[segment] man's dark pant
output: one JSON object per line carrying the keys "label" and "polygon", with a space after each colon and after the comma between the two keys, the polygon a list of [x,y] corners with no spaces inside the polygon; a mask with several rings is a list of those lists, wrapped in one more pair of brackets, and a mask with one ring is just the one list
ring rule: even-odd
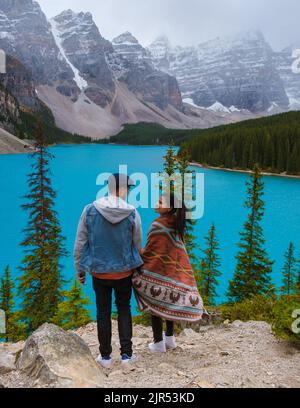
{"label": "man's dark pant", "polygon": [[105,280],[93,278],[93,286],[96,294],[97,314],[98,337],[100,345],[100,353],[102,357],[107,357],[111,355],[112,351],[111,338],[112,340],[112,324],[111,320],[112,308],[112,291],[114,288],[117,309],[118,313],[118,326],[121,349],[121,354],[127,354],[130,358],[132,355],[132,320],[130,303],[132,291],[132,281],[131,276],[127,278],[118,280]]}

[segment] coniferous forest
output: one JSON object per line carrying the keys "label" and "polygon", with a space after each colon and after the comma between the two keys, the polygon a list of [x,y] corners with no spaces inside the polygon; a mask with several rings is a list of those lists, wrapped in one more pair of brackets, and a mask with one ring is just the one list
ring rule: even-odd
{"label": "coniferous forest", "polygon": [[235,124],[208,129],[204,131],[200,131],[198,135],[188,139],[185,143],[194,161],[198,162],[204,165],[237,169],[250,170],[256,163],[264,171],[279,173],[284,173],[298,175],[300,174],[300,112],[291,112],[259,119],[242,122]]}

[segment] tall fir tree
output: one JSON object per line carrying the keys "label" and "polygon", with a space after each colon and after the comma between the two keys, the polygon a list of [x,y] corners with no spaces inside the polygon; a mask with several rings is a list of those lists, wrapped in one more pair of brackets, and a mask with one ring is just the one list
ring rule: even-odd
{"label": "tall fir tree", "polygon": [[298,263],[298,269],[297,284],[297,292],[299,296],[300,294],[300,256],[299,254]]}
{"label": "tall fir tree", "polygon": [[282,282],[281,293],[285,295],[295,294],[297,291],[297,278],[298,280],[297,260],[295,256],[295,247],[293,243],[290,243],[288,248],[284,256],[285,260],[284,265],[282,269],[282,273],[283,277]]}
{"label": "tall fir tree", "polygon": [[[189,169],[191,158],[188,150],[186,145],[184,144],[181,149],[177,157],[177,168],[180,174],[181,174],[183,190],[183,198],[189,199],[189,195],[193,199],[193,185],[185,185],[185,174],[190,174],[194,175],[194,173]],[[185,244],[195,273],[197,268],[198,259],[195,252],[197,250],[196,237],[194,230],[196,226],[196,220],[192,219],[187,222],[186,226],[185,239]]]}
{"label": "tall fir tree", "polygon": [[0,284],[0,310],[5,312],[5,334],[0,334],[0,338],[4,339],[7,342],[16,342],[24,338],[24,328],[18,321],[18,313],[14,309],[15,305],[14,298],[14,293],[15,285],[13,280],[11,274],[9,266],[7,266],[1,279]]}
{"label": "tall fir tree", "polygon": [[[185,186],[185,180],[184,175],[188,173],[193,173],[188,168],[190,164],[190,156],[188,151],[183,144],[183,146],[181,150],[179,155],[176,154],[173,143],[170,143],[168,147],[166,155],[164,157],[164,172],[170,177],[176,175],[174,183],[169,186],[165,181],[164,191],[168,192],[168,188],[169,189],[174,192],[175,188],[175,184],[177,180],[182,184],[181,200],[185,199],[185,191],[187,191],[191,196],[193,193],[193,186]],[[187,220],[186,227],[185,238],[185,244],[193,267],[196,272],[197,265],[197,257],[194,251],[197,249],[196,238],[194,234],[194,229],[196,224],[196,220]]]}
{"label": "tall fir tree", "polygon": [[271,275],[273,262],[268,259],[267,253],[264,248],[265,242],[261,222],[264,216],[265,206],[263,199],[264,189],[264,185],[259,167],[255,165],[254,170],[250,177],[250,181],[247,182],[248,190],[248,197],[245,203],[245,207],[250,210],[247,221],[244,225],[244,230],[240,233],[241,239],[239,245],[239,251],[237,257],[237,264],[233,279],[230,281],[229,288],[227,295],[230,302],[239,302],[257,295],[270,295],[274,293],[274,287],[271,283]]}
{"label": "tall fir tree", "polygon": [[63,283],[61,275],[61,268],[60,261],[62,257],[67,255],[64,244],[64,239],[61,234],[61,229],[56,211],[54,209],[56,194],[52,187],[50,165],[53,156],[46,147],[42,125],[39,122],[36,133],[36,150],[32,155],[33,162],[32,171],[28,177],[28,183],[29,193],[24,197],[28,202],[21,207],[28,212],[28,224],[24,231],[25,237],[21,244],[25,251],[25,255],[20,268],[22,273],[18,290],[22,300],[22,310],[21,317],[27,327],[27,332],[30,333],[45,322],[50,321],[57,312],[59,303],[61,299],[61,288]]}
{"label": "tall fir tree", "polygon": [[169,175],[167,176],[171,176],[176,173],[177,167],[177,160],[173,142],[170,142],[165,156],[164,157],[164,172]]}
{"label": "tall fir tree", "polygon": [[90,322],[91,320],[90,314],[86,307],[90,302],[88,297],[84,297],[82,288],[80,284],[75,279],[69,291],[68,290],[63,292],[64,300],[58,304],[58,310],[56,314],[52,320],[53,323],[60,326],[66,330],[75,329],[84,326]]}
{"label": "tall fir tree", "polygon": [[217,293],[216,288],[218,284],[217,278],[222,274],[219,269],[221,264],[220,259],[218,253],[219,245],[216,234],[216,228],[213,223],[206,237],[205,236],[206,245],[206,249],[202,250],[204,255],[201,261],[200,265],[200,269],[199,273],[200,281],[199,289],[205,303],[209,306],[215,305],[215,298],[217,297]]}

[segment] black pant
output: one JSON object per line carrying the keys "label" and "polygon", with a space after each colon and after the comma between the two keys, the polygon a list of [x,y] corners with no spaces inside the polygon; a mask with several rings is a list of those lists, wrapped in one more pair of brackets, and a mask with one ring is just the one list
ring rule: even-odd
{"label": "black pant", "polygon": [[[152,321],[152,326],[154,338],[154,342],[157,343],[161,342],[163,339],[163,321],[160,317],[153,315],[151,315]],[[166,328],[167,328],[166,332],[166,336],[170,336],[170,337],[174,335],[174,322],[172,321],[166,321]]]}
{"label": "black pant", "polygon": [[111,320],[112,308],[112,291],[114,288],[117,309],[118,313],[118,326],[121,349],[121,354],[127,354],[130,358],[132,355],[132,320],[130,303],[132,291],[132,281],[131,276],[127,278],[119,280],[105,280],[93,278],[93,286],[96,295],[97,313],[97,318],[98,336],[100,347],[100,353],[102,357],[107,357],[111,355],[112,351],[111,338],[112,340],[112,324]]}

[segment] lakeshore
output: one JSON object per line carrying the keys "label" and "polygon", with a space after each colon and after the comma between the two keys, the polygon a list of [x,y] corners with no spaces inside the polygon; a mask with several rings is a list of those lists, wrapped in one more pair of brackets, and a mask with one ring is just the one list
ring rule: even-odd
{"label": "lakeshore", "polygon": [[[195,162],[191,162],[190,164],[191,166],[206,169],[223,171],[230,172],[235,172],[240,173],[251,174],[252,172],[251,170],[241,169],[234,169],[221,167],[217,167],[205,165]],[[264,172],[263,170],[262,175],[265,176],[282,177],[289,178],[300,179],[300,175],[291,175],[284,173],[278,173]]]}

